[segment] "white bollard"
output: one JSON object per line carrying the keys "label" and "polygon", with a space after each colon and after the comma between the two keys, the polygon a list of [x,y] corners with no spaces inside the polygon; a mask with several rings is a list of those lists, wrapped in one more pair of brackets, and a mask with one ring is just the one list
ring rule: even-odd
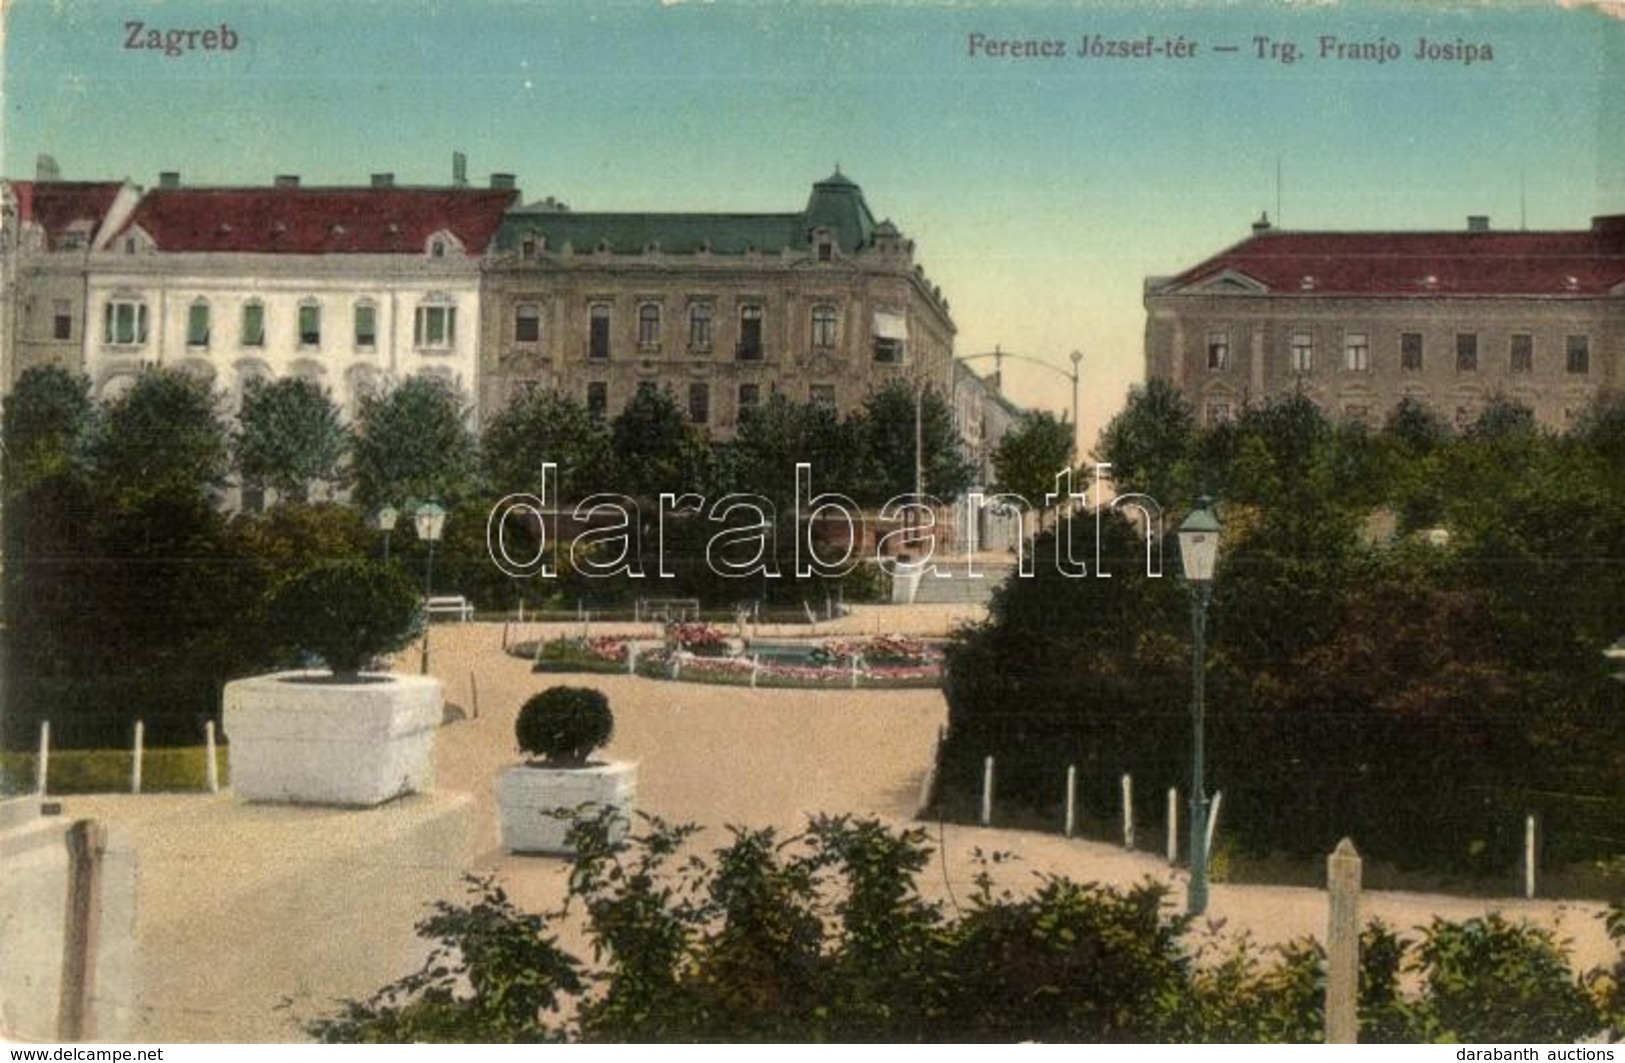
{"label": "white bollard", "polygon": [[859,685],[861,655],[854,655],[851,661],[851,688],[856,690]]}
{"label": "white bollard", "polygon": [[1536,896],[1537,848],[1537,821],[1534,814],[1526,815],[1525,834],[1525,850],[1524,859],[1525,881],[1524,885],[1526,898],[1532,899]]}
{"label": "white bollard", "polygon": [[1222,799],[1222,791],[1217,791],[1209,808],[1205,834],[1205,844],[1204,849],[1210,869],[1212,864],[1214,837]]}
{"label": "white bollard", "polygon": [[994,757],[988,755],[984,761],[983,783],[981,800],[980,819],[981,825],[986,826],[991,825],[995,764]]}
{"label": "white bollard", "polygon": [[636,675],[637,645],[629,640],[626,644],[627,648],[627,675]]}
{"label": "white bollard", "polygon": [[1130,774],[1123,774],[1121,782],[1122,796],[1123,842],[1124,848],[1132,850],[1135,846],[1134,816],[1132,790],[1132,778]]}
{"label": "white bollard", "polygon": [[48,720],[41,722],[39,744],[38,758],[36,766],[36,787],[38,795],[43,797],[47,793],[48,783],[48,770],[50,750],[50,725]]}
{"label": "white bollard", "polygon": [[1178,857],[1178,794],[1177,787],[1171,787],[1168,792],[1167,805],[1167,859],[1170,866],[1176,866]]}
{"label": "white bollard", "polygon": [[1358,1040],[1358,1020],[1359,944],[1360,934],[1359,903],[1362,873],[1362,862],[1350,839],[1343,838],[1328,859],[1328,933],[1324,1013],[1326,1017],[1325,1039],[1328,1044],[1353,1044]]}
{"label": "white bollard", "polygon": [[751,659],[752,661],[752,669],[750,679],[750,686],[755,689],[758,684],[758,680],[760,669],[760,660],[758,654],[753,654]]}
{"label": "white bollard", "polygon": [[1064,832],[1066,837],[1071,837],[1075,834],[1076,820],[1076,765],[1069,765],[1067,771]]}
{"label": "white bollard", "polygon": [[213,720],[208,720],[205,725],[206,759],[205,769],[207,786],[210,793],[219,793],[219,781],[216,744],[215,724]]}
{"label": "white bollard", "polygon": [[142,790],[142,780],[144,733],[144,721],[136,720],[134,728],[134,740],[131,775],[131,794],[140,794]]}

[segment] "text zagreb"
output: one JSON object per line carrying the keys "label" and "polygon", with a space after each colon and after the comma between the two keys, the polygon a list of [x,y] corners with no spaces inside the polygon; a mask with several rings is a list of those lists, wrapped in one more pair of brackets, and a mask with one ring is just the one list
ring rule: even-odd
{"label": "text zagreb", "polygon": [[239,34],[225,23],[207,29],[167,29],[150,26],[143,21],[133,20],[124,23],[124,49],[156,52],[168,57],[177,57],[192,51],[235,51],[239,44]]}

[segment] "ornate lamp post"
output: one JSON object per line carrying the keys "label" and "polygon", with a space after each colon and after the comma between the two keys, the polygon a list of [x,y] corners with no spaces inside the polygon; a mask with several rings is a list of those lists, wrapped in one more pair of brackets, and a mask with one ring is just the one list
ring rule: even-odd
{"label": "ornate lamp post", "polygon": [[[435,544],[442,538],[446,515],[446,511],[436,503],[428,502],[418,506],[414,513],[415,530],[419,538],[428,544],[425,584],[425,606],[432,593],[432,569]],[[426,614],[420,669],[421,673],[428,674],[431,618]]]}
{"label": "ornate lamp post", "polygon": [[396,525],[399,515],[398,511],[392,506],[386,504],[376,511],[373,518],[376,528],[383,533],[383,560],[387,565],[390,555],[390,537]]}
{"label": "ornate lamp post", "polygon": [[1187,907],[1188,915],[1200,915],[1206,910],[1208,887],[1208,855],[1206,851],[1207,801],[1204,782],[1204,707],[1205,629],[1214,570],[1218,553],[1221,525],[1212,511],[1210,498],[1203,496],[1178,530],[1178,541],[1184,575],[1192,593],[1193,655],[1193,762],[1190,804],[1190,874]]}

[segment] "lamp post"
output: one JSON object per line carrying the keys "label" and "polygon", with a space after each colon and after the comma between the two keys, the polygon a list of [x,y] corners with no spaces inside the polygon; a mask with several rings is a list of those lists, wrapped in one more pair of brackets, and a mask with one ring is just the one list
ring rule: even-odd
{"label": "lamp post", "polygon": [[1002,392],[1002,363],[1005,358],[1010,358],[1040,366],[1070,380],[1072,393],[1071,412],[1074,433],[1072,449],[1073,464],[1076,464],[1078,447],[1077,440],[1080,433],[1079,404],[1080,365],[1084,355],[1080,350],[1074,350],[1070,356],[1072,368],[1070,373],[1045,360],[1012,352],[1005,352],[997,346],[994,351],[955,357],[957,361],[966,362],[984,358],[994,358],[996,362],[995,374]]}
{"label": "lamp post", "polygon": [[390,539],[397,522],[399,514],[394,507],[387,504],[376,511],[374,515],[374,525],[383,533],[383,560],[387,565],[390,555]]}
{"label": "lamp post", "polygon": [[1208,855],[1206,851],[1207,801],[1204,782],[1204,703],[1205,629],[1221,529],[1208,497],[1203,496],[1177,531],[1183,573],[1192,593],[1192,620],[1194,641],[1192,660],[1193,696],[1193,760],[1190,805],[1190,876],[1186,912],[1192,916],[1200,915],[1206,910],[1208,887]]}
{"label": "lamp post", "polygon": [[[434,502],[427,502],[417,507],[414,513],[415,530],[419,538],[428,544],[425,583],[425,607],[432,592],[432,569],[435,544],[441,539],[447,512]],[[420,668],[421,674],[427,674],[429,663],[431,617],[426,613]]]}

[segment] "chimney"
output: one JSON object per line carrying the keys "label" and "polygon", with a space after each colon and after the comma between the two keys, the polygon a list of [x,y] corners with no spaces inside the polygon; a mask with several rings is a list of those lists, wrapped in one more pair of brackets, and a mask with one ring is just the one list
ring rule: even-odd
{"label": "chimney", "polygon": [[1252,224],[1252,231],[1256,234],[1269,231],[1272,227],[1267,211],[1262,213],[1260,218]]}
{"label": "chimney", "polygon": [[35,180],[39,182],[52,182],[61,180],[61,170],[55,158],[51,154],[41,153],[36,156]]}
{"label": "chimney", "polygon": [[1468,231],[1476,233],[1486,232],[1490,232],[1490,218],[1486,215],[1472,215],[1467,217],[1467,223]]}
{"label": "chimney", "polygon": [[371,174],[370,183],[372,188],[390,188],[394,186],[394,173],[375,173]]}
{"label": "chimney", "polygon": [[490,189],[495,190],[513,190],[515,186],[515,175],[511,173],[491,173],[490,178]]}
{"label": "chimney", "polygon": [[293,174],[280,174],[275,177],[274,182],[274,187],[279,188],[298,188],[300,185],[300,179],[299,175]]}
{"label": "chimney", "polygon": [[458,188],[467,187],[467,156],[461,152],[453,152],[453,186]]}
{"label": "chimney", "polygon": [[177,171],[164,171],[159,173],[159,189],[175,189],[181,187],[181,174]]}

